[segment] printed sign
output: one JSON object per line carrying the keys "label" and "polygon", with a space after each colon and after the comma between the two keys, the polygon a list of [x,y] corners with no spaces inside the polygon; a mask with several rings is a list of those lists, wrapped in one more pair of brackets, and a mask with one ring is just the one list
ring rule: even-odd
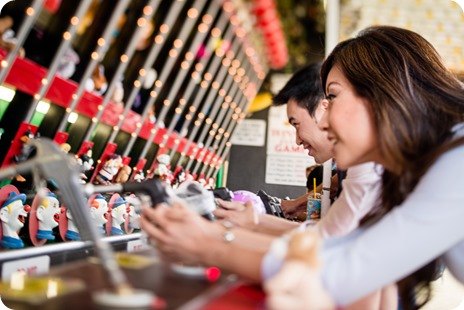
{"label": "printed sign", "polygon": [[140,251],[145,249],[148,247],[146,243],[139,239],[138,240],[134,240],[127,242],[127,252],[131,252]]}
{"label": "printed sign", "polygon": [[45,274],[49,272],[50,264],[50,257],[46,255],[41,256],[30,258],[17,260],[3,263],[2,268],[2,281],[6,282],[10,281],[12,274],[19,271],[24,271],[28,276],[35,275],[40,275]]}
{"label": "printed sign", "polygon": [[265,140],[266,120],[245,119],[238,124],[236,129],[232,137],[231,142],[234,145],[259,146],[265,146]]}
{"label": "printed sign", "polygon": [[269,108],[269,122],[268,133],[267,154],[272,155],[307,156],[306,152],[303,147],[296,144],[295,130],[288,121],[286,111],[286,106],[279,106]]}
{"label": "printed sign", "polygon": [[279,106],[269,108],[269,122],[268,131],[267,150],[266,171],[265,182],[269,184],[275,184],[297,186],[306,186],[306,176],[305,172],[307,167],[314,165],[314,161],[313,157],[308,156],[307,151],[303,147],[296,144],[296,139],[295,130],[288,122],[286,112],[286,106]]}

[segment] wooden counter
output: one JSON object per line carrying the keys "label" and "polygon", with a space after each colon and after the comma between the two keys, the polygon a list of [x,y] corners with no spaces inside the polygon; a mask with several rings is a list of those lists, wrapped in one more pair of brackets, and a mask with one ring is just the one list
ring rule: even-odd
{"label": "wooden counter", "polygon": [[[245,284],[232,275],[221,275],[217,281],[212,282],[201,276],[190,276],[174,271],[169,264],[161,262],[155,262],[149,266],[137,269],[133,268],[122,268],[133,288],[147,289],[155,293],[161,300],[154,309],[223,309],[225,304],[230,309],[256,309],[263,308],[264,295],[259,287]],[[5,302],[7,306],[15,310],[32,309],[47,309],[86,310],[99,309],[92,301],[92,292],[111,288],[107,275],[98,263],[89,260],[76,262],[53,268],[49,275],[55,277],[81,279],[85,284],[85,288],[78,292],[51,299],[38,305],[19,303]]]}

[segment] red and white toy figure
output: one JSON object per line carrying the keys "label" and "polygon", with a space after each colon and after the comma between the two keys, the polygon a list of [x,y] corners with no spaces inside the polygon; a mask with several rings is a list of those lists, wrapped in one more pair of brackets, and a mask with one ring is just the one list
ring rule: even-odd
{"label": "red and white toy figure", "polygon": [[60,203],[54,193],[48,191],[48,188],[45,194],[37,193],[32,203],[32,207],[29,222],[29,233],[31,242],[35,246],[40,246],[45,244],[47,240],[55,240],[55,236],[53,234],[53,228],[58,227],[60,216],[64,212],[64,208],[60,208]]}
{"label": "red and white toy figure", "polygon": [[158,156],[157,155],[156,162],[157,162],[157,166],[154,171],[154,175],[162,181],[170,185],[170,182],[172,182],[172,173],[170,170],[170,163],[171,159],[169,155],[167,154],[163,154]]}
{"label": "red and white toy figure", "polygon": [[185,179],[184,181],[190,180],[191,181],[195,180],[195,176],[191,174],[189,170],[186,170],[185,173]]}
{"label": "red and white toy figure", "polygon": [[125,231],[127,234],[131,234],[136,229],[140,229],[140,223],[139,219],[141,215],[136,212],[134,204],[136,199],[134,194],[125,197],[125,199],[127,203],[127,211],[128,215],[125,222],[124,227]]}
{"label": "red and white toy figure", "polygon": [[211,190],[215,189],[216,185],[216,181],[213,177],[209,177],[211,178],[208,178],[205,186],[207,189]]}
{"label": "red and white toy figure", "polygon": [[119,170],[123,165],[121,156],[116,154],[111,154],[108,158],[103,166],[100,170],[95,178],[95,182],[96,184],[105,185],[110,185],[114,177],[118,172]]}
{"label": "red and white toy figure", "polygon": [[91,196],[89,199],[89,204],[91,216],[94,221],[94,222],[98,229],[102,234],[106,234],[105,233],[104,225],[108,222],[108,216],[109,216],[108,212],[110,211],[108,208],[108,203],[104,196],[98,194],[98,195]]}
{"label": "red and white toy figure", "polygon": [[184,169],[180,166],[178,166],[175,171],[173,175],[172,188],[176,189],[181,183],[185,181],[186,178],[186,174]]}
{"label": "red and white toy figure", "polygon": [[92,148],[88,148],[86,152],[82,153],[77,159],[78,162],[81,166],[82,172],[80,176],[81,176],[81,183],[84,184],[86,183],[87,177],[85,174],[86,172],[91,170],[93,169],[94,161],[92,157],[93,153]]}
{"label": "red and white toy figure", "polygon": [[124,233],[122,229],[122,225],[126,220],[128,211],[127,208],[127,202],[118,194],[114,194],[111,198],[109,203],[110,207],[110,215],[106,224],[106,231],[108,235],[123,235]]}
{"label": "red and white toy figure", "polygon": [[143,171],[144,170],[138,170],[134,177],[134,181],[139,183],[145,180],[145,175]]}
{"label": "red and white toy figure", "polygon": [[18,234],[20,230],[23,226],[30,210],[30,206],[24,204],[26,200],[26,195],[19,192],[15,186],[11,185],[6,185],[0,189],[0,204],[1,202],[0,213],[1,227],[0,232],[1,236],[1,246],[4,248],[14,249],[19,248],[23,248],[24,244]]}
{"label": "red and white toy figure", "polygon": [[207,182],[206,181],[205,176],[206,175],[202,174],[198,177],[198,180],[197,181],[204,187],[206,187]]}
{"label": "red and white toy figure", "polygon": [[80,240],[79,232],[77,227],[74,222],[73,217],[70,210],[69,209],[62,206],[65,210],[64,215],[63,213],[60,217],[60,221],[59,226],[60,235],[63,241],[78,240]]}

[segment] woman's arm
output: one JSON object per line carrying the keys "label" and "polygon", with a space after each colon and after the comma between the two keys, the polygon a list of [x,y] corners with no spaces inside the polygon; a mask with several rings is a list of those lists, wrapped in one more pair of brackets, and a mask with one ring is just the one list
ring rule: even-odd
{"label": "woman's arm", "polygon": [[[429,170],[403,204],[386,215],[378,222],[368,227],[358,229],[346,237],[327,239],[321,251],[323,268],[321,274],[324,285],[338,305],[346,305],[368,294],[408,275],[432,260],[452,250],[464,240],[464,229],[462,229],[462,220],[464,216],[464,194],[461,177],[464,173],[462,162],[464,155],[464,146],[443,155]],[[263,260],[263,272],[265,276],[270,276],[279,270],[279,257],[270,252]],[[464,270],[464,261],[452,267],[456,270]]]}
{"label": "woman's arm", "polygon": [[[260,270],[261,260],[273,239],[268,236],[256,233],[235,227],[227,229],[223,225],[205,220],[179,202],[173,202],[172,207],[165,207],[161,205],[154,209],[149,208],[144,209],[141,219],[142,228],[164,257],[172,261],[178,261],[188,264],[200,264],[222,268],[248,279],[259,282],[261,278]],[[226,232],[229,238],[225,238]]]}
{"label": "woman's arm", "polygon": [[316,226],[321,235],[325,238],[343,236],[354,230],[358,226],[361,219],[380,202],[378,202],[381,189],[381,174],[382,170],[372,162],[362,164],[348,169],[347,176],[343,181],[343,189],[338,199],[332,205],[325,216],[320,220]]}
{"label": "woman's arm", "polygon": [[323,280],[326,286],[340,304],[345,304],[355,300],[374,290],[396,281],[413,272],[427,263],[445,253],[464,240],[464,232],[462,225],[464,196],[461,177],[464,172],[462,161],[464,157],[464,146],[459,149],[450,152],[440,158],[429,170],[403,204],[395,209],[374,225],[366,228],[345,244],[332,246],[328,245],[323,252],[324,263]]}

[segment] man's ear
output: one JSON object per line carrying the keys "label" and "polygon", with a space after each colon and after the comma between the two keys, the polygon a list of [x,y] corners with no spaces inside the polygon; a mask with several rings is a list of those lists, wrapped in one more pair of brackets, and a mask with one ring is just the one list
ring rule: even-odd
{"label": "man's ear", "polygon": [[329,106],[329,101],[327,99],[323,99],[320,104],[321,110],[322,108],[324,112],[327,111],[327,110]]}

